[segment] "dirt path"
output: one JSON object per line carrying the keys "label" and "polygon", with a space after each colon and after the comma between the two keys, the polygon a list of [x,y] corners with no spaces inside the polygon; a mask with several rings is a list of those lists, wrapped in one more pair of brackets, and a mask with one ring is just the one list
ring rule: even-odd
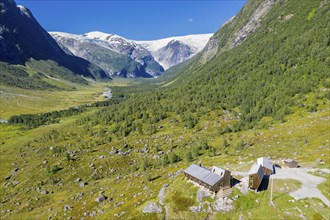
{"label": "dirt path", "polygon": [[295,191],[290,193],[291,196],[297,199],[314,197],[321,199],[328,207],[330,207],[330,203],[328,199],[317,189],[317,185],[318,185],[325,181],[325,179],[321,177],[315,176],[307,173],[308,171],[312,171],[317,169],[303,168],[282,168],[280,169],[276,169],[276,174],[272,175],[271,174],[271,178],[278,179],[294,179],[299,181],[302,185],[302,187]]}

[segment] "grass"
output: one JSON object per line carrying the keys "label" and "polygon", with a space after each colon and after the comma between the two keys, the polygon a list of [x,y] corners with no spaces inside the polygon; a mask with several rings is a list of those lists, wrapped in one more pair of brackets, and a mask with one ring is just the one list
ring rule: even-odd
{"label": "grass", "polygon": [[90,85],[86,86],[83,85],[70,83],[70,88],[67,90],[62,90],[58,91],[54,90],[31,90],[5,86],[1,86],[0,95],[0,118],[4,119],[8,119],[10,116],[22,114],[34,114],[47,112],[64,109],[74,106],[78,106],[84,104],[93,103],[97,101],[101,101],[106,99],[101,95],[105,87],[122,86],[127,86],[137,84],[130,80],[116,79],[110,82],[104,83],[90,82]]}
{"label": "grass", "polygon": [[[310,166],[320,168],[328,168],[330,163],[329,158],[329,103],[320,104],[317,112],[311,113],[301,109],[296,109],[294,114],[287,117],[284,123],[275,122],[269,118],[265,119],[268,127],[221,135],[218,131],[218,127],[223,125],[223,115],[218,112],[210,112],[209,116],[204,116],[199,124],[193,129],[181,129],[181,124],[171,123],[168,118],[155,126],[164,125],[155,135],[143,135],[135,133],[125,138],[113,137],[111,141],[96,143],[102,138],[98,133],[102,126],[96,125],[87,131],[85,125],[78,125],[74,122],[84,115],[93,115],[98,109],[92,108],[78,116],[61,119],[60,123],[27,130],[18,125],[9,125],[1,124],[0,147],[1,172],[0,170],[1,199],[9,201],[0,204],[1,210],[13,210],[9,213],[1,212],[1,219],[23,219],[52,217],[56,219],[61,219],[70,217],[81,218],[95,211],[98,219],[112,219],[115,214],[126,212],[121,218],[144,219],[163,219],[166,214],[143,214],[142,209],[151,201],[157,202],[160,188],[166,183],[171,184],[166,190],[165,204],[169,207],[168,217],[175,219],[199,219],[212,218],[237,219],[242,215],[246,220],[266,216],[275,219],[292,219],[301,218],[302,213],[308,219],[320,217],[327,219],[327,209],[319,205],[320,199],[305,199],[292,202],[293,198],[288,193],[298,188],[300,183],[292,180],[274,180],[274,207],[268,205],[269,197],[269,190],[258,193],[250,192],[244,197],[236,189],[231,196],[239,195],[238,199],[234,201],[235,209],[227,214],[217,213],[191,213],[188,207],[198,205],[196,198],[197,187],[185,180],[182,174],[174,178],[168,175],[200,161],[207,167],[214,165],[237,171],[247,171],[256,158],[262,156],[272,156],[280,165],[283,158],[297,159],[301,166]],[[210,157],[207,149],[198,151],[200,155],[189,162],[185,159],[185,153],[200,144],[203,140],[207,140],[208,144],[216,149],[216,156]],[[158,153],[158,149],[166,153],[169,149],[183,160],[162,167],[162,155],[159,160],[152,157]],[[112,148],[122,149],[124,141],[133,147],[130,156],[109,155]],[[85,97],[80,97],[78,93],[90,92],[91,96],[102,91],[104,85],[95,85],[94,91],[77,90],[77,103],[86,101]],[[322,193],[329,198],[329,174],[323,173],[327,181],[318,186]],[[100,190],[110,199],[99,204],[94,201]],[[89,167],[92,162],[100,175],[99,179],[92,179],[93,170]],[[143,158],[147,158],[149,165],[145,172],[140,169]],[[66,152],[75,152],[75,160],[67,161]],[[4,180],[16,167],[20,168],[8,182]],[[78,177],[90,184],[81,187],[75,182]],[[36,186],[53,193],[43,195],[36,191]],[[55,152],[49,149],[56,146],[64,148],[64,152]],[[227,154],[223,150],[223,139],[229,143]],[[55,173],[49,172],[50,169],[57,166],[64,168]],[[139,149],[149,147],[149,154],[140,153]],[[64,204],[72,205],[72,210],[64,212]],[[324,165],[315,163],[316,158],[322,158]],[[237,150],[237,144],[245,143],[243,149]],[[146,175],[153,177],[152,181],[147,180]],[[18,185],[12,186],[13,181],[19,181]],[[48,106],[39,111],[49,111]],[[54,96],[60,98],[59,93],[55,92]],[[110,169],[117,170],[111,174]],[[112,82],[119,85],[123,82]]]}

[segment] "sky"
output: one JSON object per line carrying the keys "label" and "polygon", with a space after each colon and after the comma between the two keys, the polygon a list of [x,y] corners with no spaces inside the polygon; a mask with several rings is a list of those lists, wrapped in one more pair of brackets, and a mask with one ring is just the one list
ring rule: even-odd
{"label": "sky", "polygon": [[81,34],[92,31],[98,31],[116,34],[134,40],[153,40],[167,37],[194,34],[213,33],[217,31],[223,23],[239,12],[246,2],[246,0],[213,0],[209,1],[195,0],[164,0],[160,1],[146,0],[137,0],[133,1],[123,0],[121,1],[109,0],[96,1],[90,0],[16,0],[17,4],[25,6],[31,10],[34,16],[46,31],[55,31],[66,32],[76,34]]}

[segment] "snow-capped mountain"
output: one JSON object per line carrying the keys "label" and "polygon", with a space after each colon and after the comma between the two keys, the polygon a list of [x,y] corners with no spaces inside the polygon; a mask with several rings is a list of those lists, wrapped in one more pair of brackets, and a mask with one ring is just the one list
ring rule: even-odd
{"label": "snow-capped mountain", "polygon": [[70,53],[88,60],[98,65],[110,76],[120,76],[132,78],[139,77],[155,77],[160,75],[165,71],[154,59],[150,52],[141,46],[132,41],[113,34],[107,34],[100,32],[92,32],[81,35],[77,35],[60,32],[50,32],[52,36],[67,53]]}
{"label": "snow-capped mountain", "polygon": [[151,41],[138,41],[127,39],[118,35],[95,31],[79,35],[70,34],[61,32],[49,32],[52,36],[67,53],[84,58],[96,64],[106,71],[109,76],[140,77],[156,77],[160,75],[167,69],[192,57],[204,48],[212,34],[204,34],[173,37]]}
{"label": "snow-capped mountain", "polygon": [[201,34],[182,36],[172,37],[151,41],[135,41],[139,44],[149,50],[154,57],[156,61],[162,65],[165,70],[188,59],[195,55],[203,49],[213,34],[209,34]]}

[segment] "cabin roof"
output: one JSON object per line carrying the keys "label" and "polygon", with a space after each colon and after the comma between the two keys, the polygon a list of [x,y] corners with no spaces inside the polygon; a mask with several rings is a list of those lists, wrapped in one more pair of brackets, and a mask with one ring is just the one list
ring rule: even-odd
{"label": "cabin roof", "polygon": [[288,163],[292,162],[296,162],[296,161],[291,159],[287,159],[283,161]]}
{"label": "cabin roof", "polygon": [[211,172],[215,173],[221,176],[222,177],[223,177],[226,171],[225,169],[220,168],[216,166],[213,166],[211,170]]}
{"label": "cabin roof", "polygon": [[259,169],[260,171],[261,165],[259,164],[253,164],[251,168],[248,173],[248,175],[253,174],[254,174],[258,173]]}
{"label": "cabin roof", "polygon": [[264,167],[272,171],[273,169],[273,165],[270,159],[265,157],[261,157],[257,159],[258,164],[259,164]]}
{"label": "cabin roof", "polygon": [[184,172],[193,177],[209,185],[213,186],[220,181],[223,177],[213,172],[206,168],[193,164],[191,165],[182,172]]}

